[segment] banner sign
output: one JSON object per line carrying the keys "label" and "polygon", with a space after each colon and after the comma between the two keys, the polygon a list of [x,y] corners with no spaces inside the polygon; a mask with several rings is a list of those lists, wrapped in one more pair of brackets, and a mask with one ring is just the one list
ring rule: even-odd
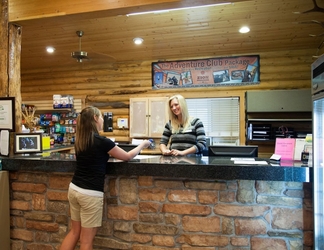
{"label": "banner sign", "polygon": [[204,59],[176,61],[156,62],[152,62],[152,83],[153,89],[190,87],[198,87],[211,86],[215,87],[220,86],[234,86],[258,84],[260,83],[260,67],[259,61],[260,59],[258,55],[252,55],[250,56],[244,56],[228,57]]}

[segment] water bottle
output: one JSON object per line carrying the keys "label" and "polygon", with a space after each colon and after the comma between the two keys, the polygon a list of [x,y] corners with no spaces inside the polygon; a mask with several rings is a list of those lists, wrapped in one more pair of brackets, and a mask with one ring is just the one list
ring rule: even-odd
{"label": "water bottle", "polygon": [[155,149],[155,143],[153,139],[148,139],[151,143],[149,147],[147,148],[151,149]]}

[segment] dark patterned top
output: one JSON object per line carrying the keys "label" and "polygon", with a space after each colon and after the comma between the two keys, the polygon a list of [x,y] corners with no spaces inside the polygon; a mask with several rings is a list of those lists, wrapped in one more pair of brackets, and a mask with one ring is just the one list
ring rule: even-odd
{"label": "dark patterned top", "polygon": [[162,137],[159,144],[169,145],[168,144],[170,140],[170,149],[184,150],[194,146],[196,147],[196,153],[199,154],[206,148],[206,139],[204,127],[202,121],[198,118],[192,119],[192,121],[190,126],[185,130],[181,128],[179,132],[172,134],[172,129],[170,121],[166,123]]}

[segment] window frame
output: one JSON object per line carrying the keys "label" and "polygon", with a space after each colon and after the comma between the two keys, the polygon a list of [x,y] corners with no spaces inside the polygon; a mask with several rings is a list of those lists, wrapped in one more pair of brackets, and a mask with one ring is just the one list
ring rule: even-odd
{"label": "window frame", "polygon": [[[244,104],[245,96],[241,94],[237,95],[230,96],[206,97],[198,97],[200,98],[192,97],[186,97],[189,112],[190,116],[198,117],[199,118],[203,121],[205,127],[205,122],[207,127],[210,125],[205,121],[204,116],[199,115],[195,112],[191,111],[193,110],[192,105],[191,103],[196,100],[198,101],[209,100],[217,99],[218,100],[223,100],[221,99],[227,100],[231,99],[232,100],[237,100],[238,105],[237,109],[238,115],[237,113],[238,124],[237,122],[238,129],[237,127],[236,133],[238,130],[237,141],[235,141],[236,146],[237,145],[245,145],[246,141],[245,134],[245,106]],[[216,133],[211,133],[208,128],[206,130],[206,136],[209,137],[213,137],[213,141],[210,142],[210,145],[219,143],[218,141],[214,139],[214,137],[218,137]],[[227,144],[227,142],[221,142],[221,144]]]}

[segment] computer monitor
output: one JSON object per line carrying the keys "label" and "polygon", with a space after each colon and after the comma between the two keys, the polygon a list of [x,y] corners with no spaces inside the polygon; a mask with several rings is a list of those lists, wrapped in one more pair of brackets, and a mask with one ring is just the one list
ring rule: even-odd
{"label": "computer monitor", "polygon": [[255,158],[258,157],[258,146],[256,145],[242,146],[235,146],[217,145],[213,145],[208,147],[208,154],[209,156],[226,157],[251,157]]}
{"label": "computer monitor", "polygon": [[117,146],[118,146],[127,152],[128,152],[133,149],[137,147],[137,145],[129,144],[117,144]]}

